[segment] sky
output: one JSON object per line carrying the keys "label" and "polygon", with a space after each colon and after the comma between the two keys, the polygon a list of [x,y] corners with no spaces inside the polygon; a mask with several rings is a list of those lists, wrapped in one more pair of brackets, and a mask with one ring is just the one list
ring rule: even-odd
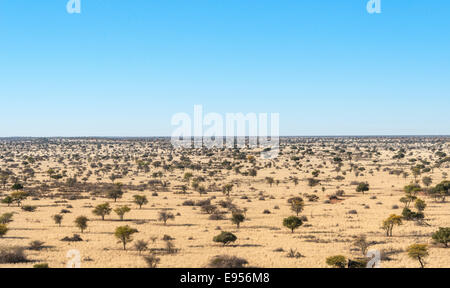
{"label": "sky", "polygon": [[66,10],[67,0],[0,0],[0,137],[25,136],[170,136],[176,127],[171,125],[172,115],[182,112],[193,114],[194,105],[202,105],[205,113],[280,113],[280,135],[450,135],[450,0],[381,0],[381,14],[368,14],[365,0],[81,0],[81,14],[69,14]]}

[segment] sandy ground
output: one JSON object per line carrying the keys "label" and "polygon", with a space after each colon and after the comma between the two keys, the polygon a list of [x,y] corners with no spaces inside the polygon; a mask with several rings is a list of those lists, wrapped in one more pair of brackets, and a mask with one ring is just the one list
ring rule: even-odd
{"label": "sandy ground", "polygon": [[[342,154],[343,164],[339,172],[335,171],[336,165],[333,161],[335,141],[317,142],[294,144],[312,149],[314,155],[302,154],[302,150],[293,150],[290,143],[283,145],[283,153],[275,161],[263,160],[257,156],[255,165],[246,160],[234,160],[227,151],[215,151],[213,155],[195,155],[184,152],[194,163],[208,163],[211,159],[217,168],[208,168],[203,170],[179,169],[168,171],[150,165],[150,172],[138,171],[135,161],[147,153],[154,162],[158,160],[168,164],[167,156],[170,152],[175,160],[181,156],[181,152],[157,147],[158,142],[133,143],[113,141],[99,149],[93,140],[77,142],[70,146],[54,143],[45,149],[34,143],[22,147],[6,142],[2,142],[1,170],[11,170],[19,179],[25,166],[31,167],[36,174],[24,183],[25,188],[54,183],[47,173],[47,169],[66,170],[68,177],[79,173],[78,181],[90,170],[94,172],[100,168],[91,168],[90,163],[116,164],[121,165],[127,162],[123,158],[101,160],[102,155],[131,155],[129,175],[115,181],[135,185],[158,179],[151,176],[153,172],[163,171],[161,180],[169,183],[167,189],[155,188],[158,196],[152,196],[152,190],[136,191],[124,187],[124,197],[116,201],[100,196],[93,196],[88,192],[81,193],[86,199],[70,200],[48,196],[58,192],[58,187],[40,197],[30,197],[21,204],[38,206],[36,212],[25,212],[15,205],[0,204],[0,214],[14,212],[13,222],[7,225],[10,230],[0,241],[0,246],[28,246],[33,239],[45,242],[45,247],[39,251],[26,250],[26,256],[34,262],[15,264],[0,264],[0,267],[30,267],[38,263],[48,263],[50,267],[65,267],[68,260],[66,253],[72,249],[80,250],[82,267],[146,267],[145,261],[132,246],[138,240],[149,241],[149,249],[161,249],[165,247],[164,235],[170,235],[179,251],[175,254],[157,253],[160,260],[158,267],[206,267],[212,256],[226,254],[245,258],[252,267],[328,267],[325,261],[328,256],[341,255],[354,259],[362,256],[352,244],[354,237],[364,233],[373,244],[370,249],[384,250],[397,249],[389,261],[381,261],[381,267],[419,267],[418,262],[409,258],[405,250],[407,246],[416,243],[428,243],[430,256],[425,259],[426,267],[450,267],[450,250],[433,243],[430,235],[440,227],[450,227],[450,204],[438,202],[424,195],[418,196],[427,202],[425,225],[420,225],[413,221],[404,221],[404,225],[394,228],[393,237],[386,237],[380,223],[391,214],[401,214],[403,204],[398,201],[404,195],[403,187],[415,180],[413,176],[391,175],[385,169],[402,169],[410,174],[413,163],[407,159],[425,159],[433,164],[437,159],[432,148],[437,148],[448,154],[448,138],[436,143],[419,139],[411,142],[376,140],[368,142],[355,140],[346,140],[346,151],[352,151],[354,156],[351,161]],[[182,177],[187,171],[206,178],[201,185],[235,183],[230,197],[239,208],[246,208],[246,219],[238,230],[230,220],[230,212],[224,220],[214,221],[198,207],[181,205],[186,200],[202,200],[214,197],[212,204],[227,198],[221,191],[211,191],[201,196],[190,187],[187,195],[179,194],[178,186],[186,183]],[[304,196],[306,206],[302,214],[309,220],[293,233],[282,225],[283,218],[294,215],[286,199],[305,194],[316,194],[320,199],[316,202],[308,202]],[[93,207],[106,201],[113,207],[127,205],[133,209],[125,217],[125,221],[121,223],[114,211],[103,220],[92,214]],[[139,230],[125,252],[114,236],[115,228],[127,224]],[[251,167],[259,167],[257,177],[244,176],[231,170],[219,169],[224,159],[242,164],[244,172]],[[445,174],[450,172],[449,164],[445,164],[417,177],[431,176],[434,185],[444,180]],[[222,231],[230,231],[239,238],[235,243],[224,247],[211,240]],[[74,218],[83,214],[90,219],[88,229],[82,234],[74,224]],[[111,183],[108,172],[90,175],[86,183]],[[314,169],[320,170],[320,185],[310,188],[306,180]],[[371,190],[364,194],[356,192],[352,181],[368,181]],[[158,213],[165,209],[177,216],[165,226],[158,218]],[[146,195],[150,202],[141,209],[131,200],[134,194]],[[64,208],[71,210],[64,217],[61,228],[50,217],[60,212]],[[329,196],[338,190],[344,190],[345,194],[335,203],[325,203]],[[85,241],[70,243],[59,240],[78,233]],[[406,158],[399,160],[391,159],[400,147],[407,149]],[[23,164],[24,156],[47,156],[31,164]],[[296,249],[303,257],[287,258],[288,249]],[[366,169],[358,176],[351,170],[351,163]],[[8,182],[6,189],[2,190],[0,198],[10,194],[12,182]],[[271,186],[265,181],[266,176],[281,182]],[[296,186],[289,177],[298,177],[299,182]],[[215,176],[209,176],[210,170],[220,170]],[[297,161],[292,159],[296,154],[304,158]],[[338,174],[346,178],[339,181],[334,179]],[[264,167],[271,161],[273,167]],[[378,153],[368,153],[375,148]],[[348,214],[352,210],[356,210],[356,214]],[[73,154],[80,156],[74,161]],[[267,209],[271,214],[263,213]],[[241,199],[245,195],[249,199]]]}

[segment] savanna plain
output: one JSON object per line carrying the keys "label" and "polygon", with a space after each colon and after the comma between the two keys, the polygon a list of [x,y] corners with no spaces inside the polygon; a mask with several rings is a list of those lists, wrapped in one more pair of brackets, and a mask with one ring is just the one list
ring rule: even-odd
{"label": "savanna plain", "polygon": [[[271,160],[260,157],[261,150],[248,148],[232,149],[175,149],[167,138],[0,138],[0,268],[35,267],[64,268],[78,261],[81,267],[156,268],[189,267],[299,267],[364,267],[376,257],[368,251],[379,253],[379,266],[383,268],[450,267],[450,205],[448,201],[450,185],[448,174],[450,170],[449,137],[281,137],[279,156]],[[76,256],[67,252],[72,250],[80,251]]]}

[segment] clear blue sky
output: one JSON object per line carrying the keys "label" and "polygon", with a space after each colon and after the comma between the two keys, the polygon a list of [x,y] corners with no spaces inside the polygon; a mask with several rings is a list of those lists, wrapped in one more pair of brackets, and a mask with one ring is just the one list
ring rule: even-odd
{"label": "clear blue sky", "polygon": [[194,104],[202,104],[207,112],[280,112],[281,135],[331,135],[450,134],[450,0],[382,0],[382,14],[372,16],[366,12],[366,0],[81,0],[82,13],[77,15],[66,13],[66,0],[0,0],[0,136],[139,136],[170,135],[173,130],[170,121],[173,114],[179,112],[192,112]]}

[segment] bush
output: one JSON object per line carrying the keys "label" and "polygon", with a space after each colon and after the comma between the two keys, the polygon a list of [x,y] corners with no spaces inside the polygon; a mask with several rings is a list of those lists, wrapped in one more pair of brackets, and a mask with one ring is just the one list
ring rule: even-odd
{"label": "bush", "polygon": [[143,240],[138,240],[134,245],[134,246],[136,250],[137,252],[138,250],[139,255],[144,251],[148,249],[148,242]]}
{"label": "bush", "polygon": [[410,209],[405,207],[402,212],[402,215],[405,220],[419,220],[424,218],[424,214],[421,212],[415,212],[411,210]]}
{"label": "bush", "polygon": [[0,238],[2,238],[8,231],[8,229],[6,225],[4,224],[0,224]]}
{"label": "bush", "polygon": [[37,208],[36,206],[26,205],[24,206],[22,206],[21,209],[27,212],[34,212]]}
{"label": "bush", "polygon": [[23,263],[28,262],[28,261],[24,253],[25,248],[21,247],[16,247],[1,247],[0,250],[0,264],[8,264]]}
{"label": "bush", "polygon": [[223,214],[218,212],[215,212],[213,213],[209,216],[210,221],[211,220],[224,220],[225,218]]}
{"label": "bush", "polygon": [[297,250],[291,248],[288,252],[286,256],[289,258],[298,258],[305,257],[299,252],[297,252]]}
{"label": "bush", "polygon": [[9,206],[14,202],[13,198],[11,196],[7,196],[1,200],[1,203],[6,204]]}
{"label": "bush", "polygon": [[366,237],[363,233],[362,235],[357,236],[353,243],[353,245],[361,250],[362,255],[364,255],[365,256],[369,247],[372,244],[368,242]]}
{"label": "bush", "polygon": [[159,213],[159,220],[162,221],[163,221],[164,225],[166,225],[168,220],[172,220],[176,218],[175,217],[172,213],[166,211],[162,211],[160,212]]}
{"label": "bush", "polygon": [[212,258],[209,263],[208,267],[211,268],[242,268],[249,263],[248,262],[248,261],[242,258],[239,258],[235,256],[221,255]]}
{"label": "bush", "polygon": [[238,239],[237,238],[234,234],[230,232],[225,232],[225,231],[218,235],[213,238],[214,243],[215,242],[222,243],[224,246],[232,242],[234,242]]}
{"label": "bush", "polygon": [[209,204],[201,206],[201,210],[207,214],[211,214],[215,212],[217,208],[217,206]]}
{"label": "bush", "polygon": [[173,242],[171,240],[167,240],[166,242],[166,246],[165,249],[168,254],[174,254],[178,252],[178,250],[175,246]]}
{"label": "bush", "polygon": [[144,256],[144,259],[147,264],[149,268],[156,268],[159,262],[160,262],[160,258],[153,254],[151,254],[147,256]]}
{"label": "bush", "polygon": [[34,250],[38,251],[43,249],[44,247],[44,242],[43,242],[36,240],[31,242],[30,241],[29,248],[30,250]]}
{"label": "bush", "polygon": [[5,213],[0,216],[0,224],[7,224],[11,222],[12,222],[13,213]]}
{"label": "bush", "polygon": [[316,195],[312,194],[305,194],[305,196],[308,200],[310,202],[317,202],[319,199],[320,198]]}
{"label": "bush", "polygon": [[67,237],[67,236],[60,240],[60,241],[69,242],[80,242],[84,240],[77,234],[75,234],[71,237]]}
{"label": "bush", "polygon": [[326,260],[326,264],[335,268],[345,268],[347,264],[347,260],[346,260],[345,256],[339,255],[335,256],[332,256],[327,258]]}
{"label": "bush", "polygon": [[353,260],[349,259],[348,262],[348,268],[366,268],[369,260],[366,258],[358,258],[360,259]]}
{"label": "bush", "polygon": [[195,202],[192,200],[187,200],[183,202],[182,205],[185,206],[195,206]]}
{"label": "bush", "polygon": [[43,263],[39,264],[35,264],[33,267],[33,268],[44,269],[49,268],[49,267],[48,263]]}

